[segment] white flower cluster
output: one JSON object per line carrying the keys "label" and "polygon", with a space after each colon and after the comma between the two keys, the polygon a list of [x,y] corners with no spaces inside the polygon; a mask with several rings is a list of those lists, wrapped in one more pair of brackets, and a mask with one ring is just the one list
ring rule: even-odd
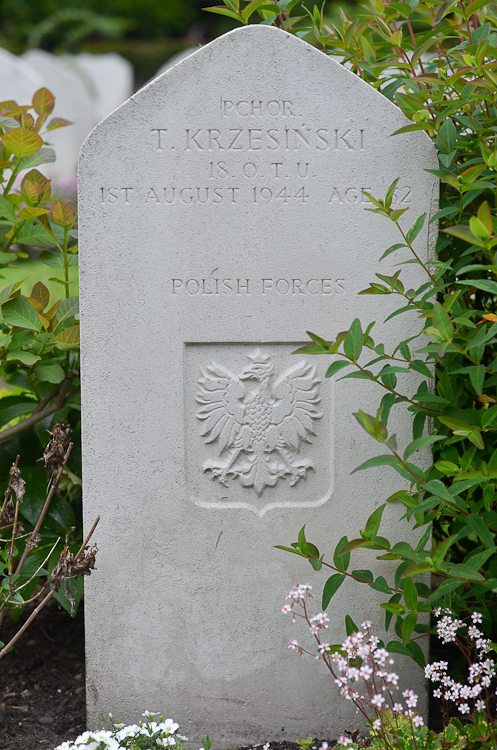
{"label": "white flower cluster", "polygon": [[55,750],[125,750],[131,746],[136,746],[137,740],[142,747],[142,742],[146,741],[146,747],[152,750],[175,746],[179,749],[181,745],[187,738],[177,734],[179,725],[171,719],[164,720],[161,715],[159,721],[154,721],[154,717],[158,716],[158,712],[145,711],[142,716],[147,720],[138,724],[126,725],[120,722],[114,722],[111,713],[109,716],[113,730],[104,730],[92,732],[86,731],[74,740],[62,742]]}
{"label": "white flower cluster", "polygon": [[473,624],[468,627],[460,620],[455,618],[450,610],[437,608],[435,612],[435,617],[440,618],[437,624],[437,633],[444,643],[457,641],[457,630],[466,630],[471,645],[476,651],[476,659],[473,663],[468,657],[469,665],[467,685],[454,680],[447,674],[448,662],[444,661],[431,663],[425,667],[425,677],[440,685],[433,692],[433,696],[456,704],[460,713],[468,715],[471,711],[469,701],[474,701],[474,708],[478,711],[485,711],[486,705],[481,695],[486,692],[488,697],[488,690],[496,673],[495,662],[491,659],[485,656],[491,649],[489,640],[485,638],[484,633],[475,626],[483,621],[480,613],[473,612],[471,616]]}

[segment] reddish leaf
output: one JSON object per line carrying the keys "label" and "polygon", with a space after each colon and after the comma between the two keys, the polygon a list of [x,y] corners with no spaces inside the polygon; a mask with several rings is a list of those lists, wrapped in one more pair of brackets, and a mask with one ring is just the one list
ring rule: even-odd
{"label": "reddish leaf", "polygon": [[42,305],[41,310],[42,310],[49,304],[50,296],[48,288],[41,282],[39,281],[32,287],[31,297],[36,300]]}
{"label": "reddish leaf", "polygon": [[55,337],[57,343],[65,345],[79,346],[80,340],[80,325],[74,325],[64,330]]}
{"label": "reddish leaf", "polygon": [[70,121],[66,120],[62,118],[52,118],[48,124],[46,130],[49,131],[63,127],[74,124]]}
{"label": "reddish leaf", "polygon": [[55,205],[52,210],[52,220],[57,224],[64,228],[68,228],[72,226],[74,222],[74,214],[73,210],[69,204],[62,201],[58,201]]}
{"label": "reddish leaf", "polygon": [[45,113],[50,114],[54,108],[55,100],[54,96],[48,89],[43,87],[36,91],[34,95],[33,94],[32,105],[38,115]]}
{"label": "reddish leaf", "polygon": [[27,297],[28,301],[31,305],[36,311],[41,313],[43,310],[43,305],[37,300],[32,297]]}

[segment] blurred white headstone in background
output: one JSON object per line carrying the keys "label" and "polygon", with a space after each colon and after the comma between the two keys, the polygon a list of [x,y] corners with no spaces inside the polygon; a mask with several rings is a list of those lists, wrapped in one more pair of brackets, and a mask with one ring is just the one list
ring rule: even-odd
{"label": "blurred white headstone in background", "polygon": [[75,178],[79,150],[86,137],[97,124],[125,101],[133,92],[133,69],[129,62],[115,53],[96,55],[89,54],[56,56],[42,50],[30,50],[19,58],[0,48],[0,102],[11,98],[24,105],[30,103],[34,91],[44,86],[52,92],[56,99],[54,116],[63,118],[73,123],[70,127],[58,129],[47,134],[46,139],[55,150],[57,158],[55,163],[42,165],[40,170],[57,183]]}

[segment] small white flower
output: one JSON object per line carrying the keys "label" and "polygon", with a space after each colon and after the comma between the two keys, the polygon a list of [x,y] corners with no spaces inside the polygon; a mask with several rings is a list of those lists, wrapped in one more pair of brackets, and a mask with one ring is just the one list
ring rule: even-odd
{"label": "small white flower", "polygon": [[328,750],[329,745],[328,744],[327,742],[323,742],[319,749],[320,750]]}
{"label": "small white flower", "polygon": [[179,724],[175,722],[171,719],[166,719],[165,721],[161,722],[160,727],[169,733],[173,733],[176,732],[179,727]]}
{"label": "small white flower", "polygon": [[88,739],[90,739],[91,735],[91,731],[86,731],[76,738],[75,743],[77,745],[86,743]]}
{"label": "small white flower", "polygon": [[413,718],[413,723],[415,727],[420,727],[424,725],[424,722],[422,717],[418,715]]}
{"label": "small white flower", "polygon": [[290,641],[288,647],[289,648],[295,650],[298,646],[298,645],[297,641]]}
{"label": "small white flower", "polygon": [[119,741],[127,737],[134,736],[140,733],[140,727],[135,724],[126,726],[117,732],[116,737]]}
{"label": "small white flower", "polygon": [[343,735],[340,735],[338,739],[338,743],[345,747],[346,747],[351,744],[352,744],[353,741],[350,738]]}
{"label": "small white flower", "polygon": [[478,700],[475,704],[477,710],[480,711],[485,711],[485,702],[482,700]]}
{"label": "small white flower", "polygon": [[470,709],[467,703],[463,703],[458,706],[459,711],[463,714],[469,713]]}
{"label": "small white flower", "polygon": [[69,741],[65,741],[59,745],[55,750],[72,750],[73,746],[71,742]]}
{"label": "small white flower", "polygon": [[393,710],[395,713],[403,712],[403,705],[400,703],[394,703]]}
{"label": "small white flower", "polygon": [[374,720],[372,725],[373,729],[377,730],[381,728],[381,722],[379,718],[375,719],[377,720]]}
{"label": "small white flower", "polygon": [[106,740],[112,736],[112,732],[104,730],[100,730],[100,731],[92,733],[92,739],[94,739],[101,742]]}
{"label": "small white flower", "polygon": [[268,742],[263,745],[263,750],[270,750],[270,743]]}
{"label": "small white flower", "polygon": [[473,623],[482,623],[482,616],[481,614],[477,612],[473,612],[471,615],[471,616]]}

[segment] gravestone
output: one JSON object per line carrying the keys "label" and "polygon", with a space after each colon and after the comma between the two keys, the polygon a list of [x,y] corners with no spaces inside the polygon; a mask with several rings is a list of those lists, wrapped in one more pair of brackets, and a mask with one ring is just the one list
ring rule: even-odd
{"label": "gravestone", "polygon": [[[392,224],[368,211],[363,189],[381,197],[398,176],[395,205],[410,210],[402,219],[405,229],[423,212],[432,213],[436,208],[437,181],[424,170],[438,165],[433,148],[425,133],[389,136],[408,121],[394,105],[349,71],[299,39],[269,26],[251,26],[230,32],[191,55],[136,94],[95,129],[82,148],[79,171],[81,276],[83,471],[85,528],[100,514],[98,573],[86,582],[87,696],[89,726],[101,726],[109,711],[126,721],[138,720],[145,707],[172,716],[194,744],[209,732],[216,748],[311,736],[332,738],[359,723],[353,707],[341,698],[322,665],[286,650],[290,637],[311,647],[311,635],[281,615],[284,592],[297,581],[313,583],[318,611],[326,572],[314,573],[308,563],[272,547],[294,541],[301,526],[328,557],[343,534],[354,538],[373,510],[402,485],[393,470],[381,468],[350,475],[352,470],[379,450],[350,415],[359,408],[373,411],[382,395],[366,381],[324,379],[329,358],[291,355],[310,329],[331,340],[358,316],[365,324],[377,319],[376,338],[388,345],[419,332],[419,320],[402,316],[383,326],[395,300],[357,295],[379,272],[391,273],[400,257],[390,256],[379,265],[381,253],[399,239]],[[343,641],[345,613],[358,622],[370,618],[381,636],[383,595],[347,580],[329,606],[329,642]],[[381,531],[394,541],[405,537],[402,509],[389,504]],[[421,693],[420,710],[427,708],[422,676],[409,661],[403,666],[402,686]],[[406,413],[396,406],[390,417],[402,447],[411,439]],[[377,575],[392,572],[369,553],[356,553],[353,568],[373,567]],[[407,265],[403,273],[410,287],[425,281],[419,268]],[[417,252],[426,259],[431,241],[425,227],[416,240]]]}
{"label": "gravestone", "polygon": [[26,62],[4,49],[0,47],[0,101],[13,100],[23,104],[30,103],[32,96],[37,89],[43,86],[43,79],[37,71]]}

